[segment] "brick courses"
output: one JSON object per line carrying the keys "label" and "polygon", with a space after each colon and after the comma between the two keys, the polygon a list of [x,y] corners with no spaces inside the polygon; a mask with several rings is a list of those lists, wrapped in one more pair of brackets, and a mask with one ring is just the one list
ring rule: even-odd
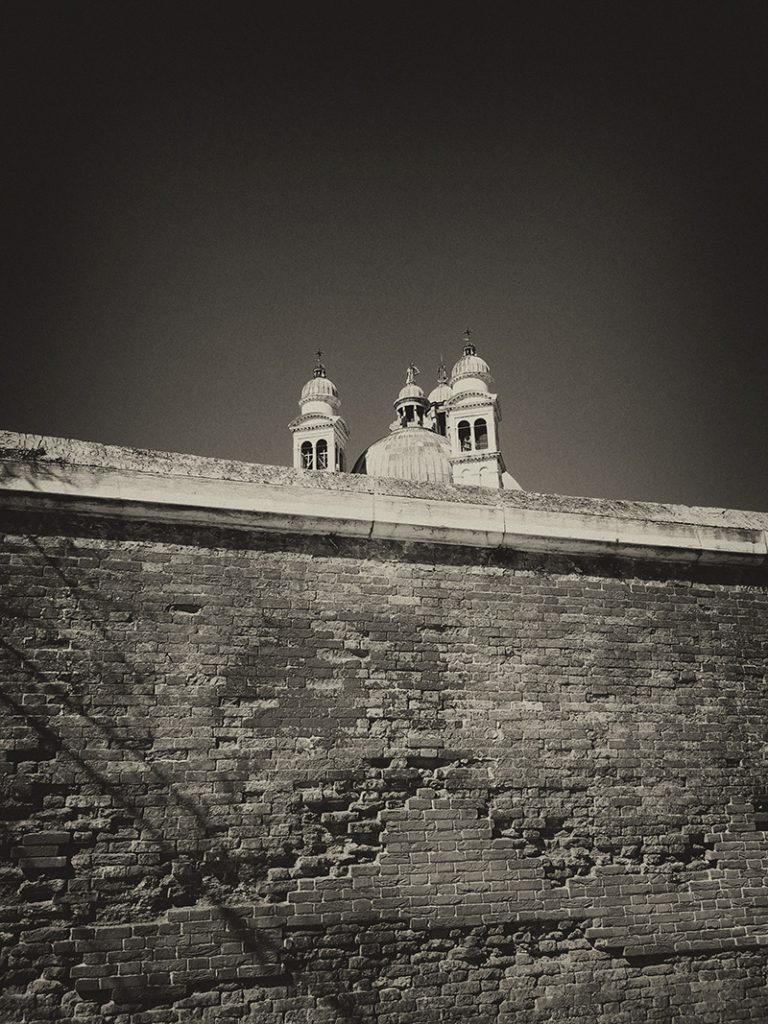
{"label": "brick courses", "polygon": [[1,853],[2,1021],[140,1024],[217,1021],[410,1023],[583,1021],[617,1024],[767,1020],[766,669],[768,610],[765,570],[644,563],[196,527],[50,513],[2,517]]}

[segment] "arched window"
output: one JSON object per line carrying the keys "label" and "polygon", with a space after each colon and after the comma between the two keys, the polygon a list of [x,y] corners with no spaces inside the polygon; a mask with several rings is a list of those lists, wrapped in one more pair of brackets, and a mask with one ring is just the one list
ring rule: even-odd
{"label": "arched window", "polygon": [[319,439],[316,445],[316,468],[319,470],[327,469],[328,465],[328,447],[326,439]]}
{"label": "arched window", "polygon": [[436,432],[444,436],[446,435],[446,413],[443,411],[438,411],[435,416],[436,428]]}
{"label": "arched window", "polygon": [[465,420],[463,420],[458,423],[457,432],[458,430],[458,441],[460,451],[469,451],[472,449],[471,430],[469,422]]}
{"label": "arched window", "polygon": [[341,449],[337,449],[337,469],[341,472],[345,472],[345,452]]}
{"label": "arched window", "polygon": [[313,451],[313,447],[311,441],[304,441],[301,446],[301,465],[303,469],[313,469],[314,464]]}
{"label": "arched window", "polygon": [[479,450],[486,449],[488,448],[488,430],[486,420],[483,418],[479,418],[474,421],[474,430],[475,448]]}

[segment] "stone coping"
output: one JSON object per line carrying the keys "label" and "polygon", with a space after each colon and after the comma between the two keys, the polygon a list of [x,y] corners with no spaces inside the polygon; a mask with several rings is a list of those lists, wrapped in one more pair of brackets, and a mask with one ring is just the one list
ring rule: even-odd
{"label": "stone coping", "polygon": [[768,561],[768,513],[552,495],[471,487],[427,484],[349,474],[311,472],[182,454],[152,451],[13,432],[0,432],[0,506],[20,510],[67,509],[84,513],[267,530],[575,554],[610,554],[614,556],[714,563],[738,562],[756,565]]}

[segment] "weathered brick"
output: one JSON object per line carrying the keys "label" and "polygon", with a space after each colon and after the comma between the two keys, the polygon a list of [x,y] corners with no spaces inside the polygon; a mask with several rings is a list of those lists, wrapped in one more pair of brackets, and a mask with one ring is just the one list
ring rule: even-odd
{"label": "weathered brick", "polygon": [[[51,967],[86,997],[74,1019],[105,1019],[94,991],[125,1024],[154,1024],[203,1007],[218,1019],[250,1019],[268,1024],[354,1017],[364,1024],[548,1021],[554,1013],[639,1024],[699,1019],[721,1024],[766,1017],[764,914],[768,902],[763,793],[767,600],[764,580],[725,571],[488,553],[180,527],[63,519],[7,532],[17,560],[4,564],[10,599],[26,613],[10,623],[4,685],[5,794],[13,811],[12,856],[40,869],[8,891],[9,954],[31,983]],[[35,935],[40,899],[61,925]],[[206,1000],[170,1010],[174,1001],[197,996]],[[14,1008],[11,1022],[38,1019]]]}

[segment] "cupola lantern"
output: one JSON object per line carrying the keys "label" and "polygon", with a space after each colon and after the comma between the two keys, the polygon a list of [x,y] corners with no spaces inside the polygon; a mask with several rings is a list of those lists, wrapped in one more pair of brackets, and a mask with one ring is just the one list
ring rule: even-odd
{"label": "cupola lantern", "polygon": [[296,469],[332,472],[344,472],[346,468],[346,449],[349,438],[349,429],[340,414],[341,405],[336,387],[327,376],[326,369],[321,360],[322,352],[318,350],[312,377],[303,387],[299,401],[300,414],[289,425],[293,438],[293,464]]}
{"label": "cupola lantern", "polygon": [[504,465],[499,446],[498,425],[502,417],[497,397],[490,389],[494,383],[488,365],[477,353],[476,346],[471,340],[471,331],[467,329],[464,335],[463,354],[453,366],[450,379],[451,396],[446,402],[446,432],[451,444],[451,460],[454,483],[499,488],[503,486]]}
{"label": "cupola lantern", "polygon": [[429,402],[420,386],[416,384],[415,378],[420,372],[417,366],[412,361],[407,368],[405,384],[400,391],[394,405],[398,418],[399,427],[424,426],[425,416],[429,408]]}

